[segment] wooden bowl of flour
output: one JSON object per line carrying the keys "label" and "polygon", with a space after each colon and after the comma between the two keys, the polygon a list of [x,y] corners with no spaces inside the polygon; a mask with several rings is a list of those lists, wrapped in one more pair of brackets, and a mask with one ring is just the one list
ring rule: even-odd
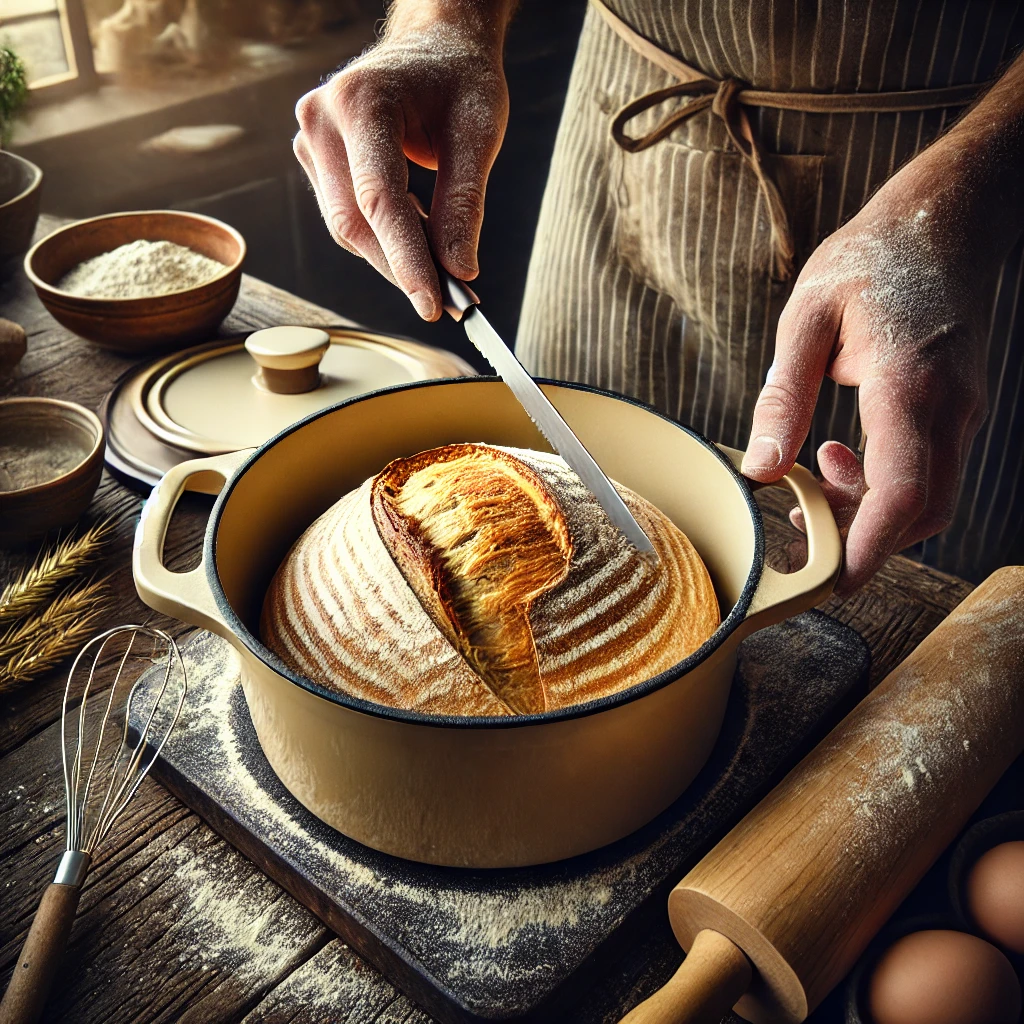
{"label": "wooden bowl of flour", "polygon": [[[25,271],[45,307],[56,320],[76,334],[104,348],[128,354],[142,354],[182,346],[208,339],[231,309],[237,297],[246,245],[240,233],[228,225],[204,215],[173,211],[142,211],[108,215],[79,221],[55,231],[37,243],[25,256]],[[198,283],[182,285],[182,280],[188,280],[188,266],[159,280],[160,294],[126,298],[76,294],[61,287],[66,275],[83,263],[139,240],[176,243],[223,266]],[[123,290],[151,275],[152,269],[140,257],[134,262],[117,262],[107,279],[116,279],[115,290]]]}

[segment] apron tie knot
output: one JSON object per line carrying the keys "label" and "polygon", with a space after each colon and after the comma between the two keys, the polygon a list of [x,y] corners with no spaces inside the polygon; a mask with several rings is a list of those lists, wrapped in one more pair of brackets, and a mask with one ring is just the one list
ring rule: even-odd
{"label": "apron tie knot", "polygon": [[[645,94],[625,105],[615,116],[611,125],[611,133],[618,146],[631,153],[639,152],[659,142],[685,121],[711,107],[716,95],[717,83],[709,79],[693,82],[683,82]],[[625,125],[640,114],[669,100],[681,96],[690,97],[685,103],[671,112],[651,131],[639,137],[630,136],[625,131]]]}
{"label": "apron tie knot", "polygon": [[[771,231],[772,273],[778,280],[787,280],[793,272],[794,249],[787,214],[776,186],[765,170],[762,152],[739,97],[749,86],[740,80],[731,77],[720,81],[702,77],[648,93],[625,105],[612,120],[611,133],[616,143],[627,152],[636,153],[655,145],[687,120],[708,109],[723,122],[731,143],[754,173],[761,195],[765,202]],[[687,101],[669,113],[650,131],[639,137],[630,136],[625,130],[626,124],[640,114],[667,101],[682,96],[688,97]]]}
{"label": "apron tie knot", "polygon": [[735,103],[737,95],[744,89],[749,87],[745,83],[735,78],[726,78],[719,82],[712,101],[712,113],[728,123],[730,109]]}
{"label": "apron tie knot", "polygon": [[749,88],[746,83],[730,77],[719,84],[712,103],[712,113],[723,121],[731,143],[755,175],[761,196],[765,202],[770,226],[770,245],[772,256],[772,270],[774,278],[784,281],[791,277],[794,267],[794,246],[787,213],[780,194],[765,166],[764,155],[753,130],[746,109],[740,100],[741,94]]}
{"label": "apron tie knot", "polygon": [[[764,155],[750,124],[746,108],[755,107],[825,114],[892,113],[944,109],[963,106],[973,101],[991,82],[874,93],[820,93],[756,89],[737,79],[716,80],[664,49],[636,31],[608,7],[604,0],[589,0],[610,29],[634,51],[676,79],[677,84],[645,94],[622,108],[612,122],[611,133],[614,140],[625,152],[636,153],[657,143],[690,118],[708,109],[724,123],[731,143],[756,176],[760,196],[765,203],[771,228],[772,275],[781,280],[787,280],[793,272],[794,250],[788,218],[778,190],[765,168]],[[638,115],[669,100],[686,96],[688,100],[667,115],[651,132],[637,138],[625,133],[625,125]]]}

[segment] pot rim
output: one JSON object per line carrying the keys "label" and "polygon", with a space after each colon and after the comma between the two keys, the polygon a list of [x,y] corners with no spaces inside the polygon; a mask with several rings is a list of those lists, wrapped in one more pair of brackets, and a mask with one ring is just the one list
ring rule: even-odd
{"label": "pot rim", "polygon": [[294,423],[253,451],[231,476],[217,498],[209,518],[203,548],[207,580],[217,607],[236,638],[264,665],[293,684],[332,703],[365,714],[409,724],[462,729],[515,728],[579,719],[630,703],[677,681],[721,648],[744,619],[762,575],[765,547],[763,520],[749,484],[720,449],[700,433],[671,419],[642,401],[604,389],[578,383],[538,377],[537,382],[612,398],[648,411],[686,433],[711,452],[730,474],[748,507],[754,530],[754,555],[751,568],[738,599],[710,638],[681,662],[644,681],[619,692],[581,704],[528,715],[496,716],[433,715],[378,704],[331,690],[293,671],[248,629],[227,599],[218,574],[216,542],[222,514],[237,484],[256,462],[282,440],[323,416],[381,395],[427,387],[501,382],[497,375],[454,378],[444,378],[395,385],[369,392],[321,409]]}

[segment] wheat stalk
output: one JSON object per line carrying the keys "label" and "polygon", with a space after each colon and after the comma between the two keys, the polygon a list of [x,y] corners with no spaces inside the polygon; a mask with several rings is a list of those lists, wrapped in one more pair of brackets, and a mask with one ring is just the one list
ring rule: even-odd
{"label": "wheat stalk", "polygon": [[91,635],[108,610],[106,605],[110,592],[109,579],[89,582],[60,594],[41,614],[34,615],[11,627],[0,638],[0,693],[17,685],[28,681],[57,664],[80,647]]}
{"label": "wheat stalk", "polygon": [[55,546],[42,553],[28,569],[22,571],[17,579],[5,587],[0,597],[0,626],[32,615],[63,585],[100,557],[107,542],[114,533],[118,517],[110,517],[92,526],[81,535],[66,537]]}

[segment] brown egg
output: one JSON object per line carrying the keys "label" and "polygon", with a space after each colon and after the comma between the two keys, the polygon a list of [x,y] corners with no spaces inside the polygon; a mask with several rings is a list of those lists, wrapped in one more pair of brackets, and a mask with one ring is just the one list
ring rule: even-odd
{"label": "brown egg", "polygon": [[1009,841],[991,848],[978,859],[970,870],[965,887],[965,893],[968,909],[976,925],[987,937],[1014,952],[1024,955],[1024,841]]}
{"label": "brown egg", "polygon": [[867,1006],[874,1024],[1016,1024],[1021,1011],[1021,989],[1012,966],[1003,953],[987,942],[970,934],[948,930],[928,930],[912,933],[896,941],[882,954],[869,981]]}

